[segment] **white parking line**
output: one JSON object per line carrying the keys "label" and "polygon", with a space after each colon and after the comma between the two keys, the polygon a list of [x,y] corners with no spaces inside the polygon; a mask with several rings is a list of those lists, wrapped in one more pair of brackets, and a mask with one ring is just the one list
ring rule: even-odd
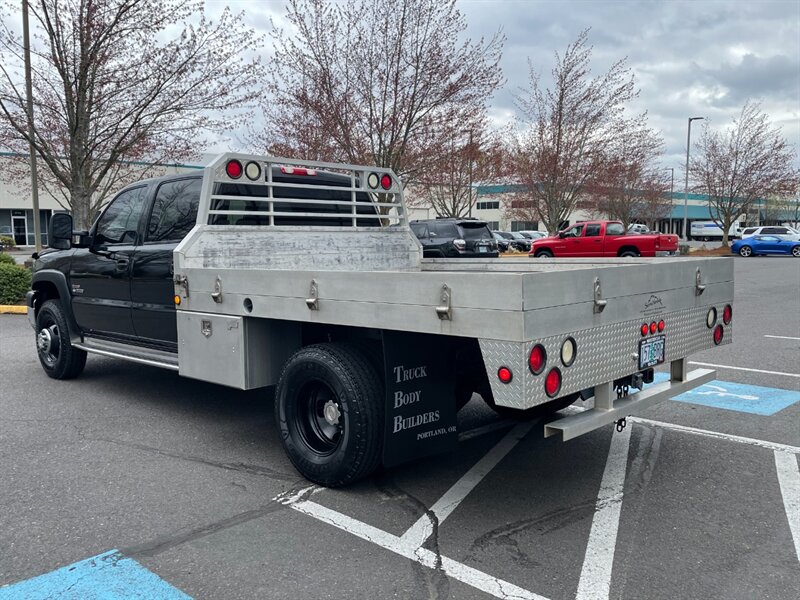
{"label": "white parking line", "polygon": [[536,422],[525,422],[517,425],[480,460],[466,473],[410,528],[401,536],[404,542],[416,548],[421,546],[432,534],[435,526],[440,525],[457,507],[464,499],[481,481],[514,447],[531,429]]}
{"label": "white parking line", "polygon": [[800,378],[800,374],[781,372],[740,367],[725,365],[721,365],[702,362],[696,362],[690,361],[689,364],[709,367],[743,371],[791,377]]}
{"label": "white parking line", "polygon": [[609,597],[613,563],[622,505],[624,485],[626,474],[631,432],[631,428],[627,428],[613,435],[598,497],[576,596],[576,600],[604,600]]}
{"label": "white parking line", "polygon": [[306,500],[291,504],[292,508],[312,517],[430,568],[440,570],[450,577],[498,598],[506,599],[547,600],[546,598],[441,555],[426,549],[413,547],[401,538],[311,501]]}
{"label": "white parking line", "polygon": [[776,451],[774,454],[777,473],[786,513],[795,548],[795,554],[800,562],[800,473],[796,456]]}
{"label": "white parking line", "polygon": [[795,454],[800,454],[800,447],[740,436],[675,424],[638,417],[627,417],[628,421],[656,426],[686,433],[730,441],[750,445],[784,453]]}
{"label": "white parking line", "polygon": [[768,338],[779,339],[796,340],[800,340],[800,337],[783,336],[771,335],[766,335],[765,333],[764,337]]}

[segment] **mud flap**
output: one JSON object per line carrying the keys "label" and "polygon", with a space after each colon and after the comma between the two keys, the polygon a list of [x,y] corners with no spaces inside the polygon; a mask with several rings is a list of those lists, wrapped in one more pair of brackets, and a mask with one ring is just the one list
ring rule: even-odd
{"label": "mud flap", "polygon": [[427,456],[452,450],[457,444],[456,409],[453,352],[456,342],[445,336],[439,336],[389,331],[383,331],[384,376],[386,384],[385,409],[385,427],[383,463],[388,467]]}

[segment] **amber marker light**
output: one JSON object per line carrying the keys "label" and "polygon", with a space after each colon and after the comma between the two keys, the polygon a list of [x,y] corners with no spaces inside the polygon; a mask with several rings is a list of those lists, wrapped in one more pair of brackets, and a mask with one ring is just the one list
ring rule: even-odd
{"label": "amber marker light", "polygon": [[178,295],[174,295],[174,303],[177,307],[178,306],[181,304],[181,297]]}

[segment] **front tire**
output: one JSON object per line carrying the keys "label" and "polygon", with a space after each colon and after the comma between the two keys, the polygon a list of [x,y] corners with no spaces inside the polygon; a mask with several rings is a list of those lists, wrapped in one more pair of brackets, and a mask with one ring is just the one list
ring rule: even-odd
{"label": "front tire", "polygon": [[541,250],[536,251],[535,256],[537,258],[552,258],[553,256],[553,252],[549,250],[545,249]]}
{"label": "front tire", "polygon": [[36,318],[37,328],[36,345],[40,363],[48,376],[55,379],[68,379],[76,377],[82,372],[85,366],[87,355],[85,351],[73,347],[70,340],[68,328],[63,308],[58,300],[49,300],[43,304]]}
{"label": "front tire", "polygon": [[752,249],[750,246],[744,245],[745,246],[741,246],[739,250],[739,254],[743,257],[749,257],[753,255]]}
{"label": "front tire", "polygon": [[793,257],[797,257],[800,258],[800,245],[798,246],[796,246],[792,247],[791,253]]}
{"label": "front tire", "polygon": [[287,362],[277,387],[275,401],[275,417],[286,453],[297,470],[310,481],[329,487],[343,486],[369,475],[379,464],[382,450],[384,401],[382,380],[372,364],[355,346],[343,343],[328,343],[308,346],[295,353]]}

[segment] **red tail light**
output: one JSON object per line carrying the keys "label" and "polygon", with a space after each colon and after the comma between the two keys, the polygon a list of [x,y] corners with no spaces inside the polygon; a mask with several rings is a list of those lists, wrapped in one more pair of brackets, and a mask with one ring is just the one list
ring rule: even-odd
{"label": "red tail light", "polygon": [[732,306],[730,305],[726,305],[723,310],[723,321],[726,325],[731,323],[732,318]]}
{"label": "red tail light", "polygon": [[546,363],[546,352],[543,346],[537,343],[532,349],[529,356],[529,367],[532,374],[539,375],[544,370]]}
{"label": "red tail light", "polygon": [[641,334],[643,337],[647,336],[649,331],[649,327],[648,324],[644,323],[646,324],[642,324],[641,329],[640,327]]}
{"label": "red tail light", "polygon": [[226,174],[232,179],[237,179],[242,176],[243,170],[242,164],[239,160],[233,159],[228,161],[226,165]]}
{"label": "red tail light", "polygon": [[385,175],[382,175],[380,181],[381,187],[385,190],[386,190],[390,189],[392,185],[392,181],[391,177],[387,174],[383,174]]}
{"label": "red tail light", "polygon": [[513,378],[513,375],[510,369],[506,367],[500,367],[497,374],[499,379],[502,383],[507,384],[511,382]]}
{"label": "red tail light", "polygon": [[550,397],[555,397],[561,389],[562,377],[560,370],[557,368],[553,368],[548,373],[545,382],[545,388],[546,394]]}
{"label": "red tail light", "polygon": [[665,322],[664,320],[660,320],[658,324],[658,330],[659,332],[663,332],[665,329]]}
{"label": "red tail light", "polygon": [[722,325],[718,325],[714,330],[713,334],[713,338],[715,345],[719,345],[722,341],[724,336],[724,330]]}
{"label": "red tail light", "polygon": [[651,334],[655,334],[657,330],[657,324],[656,322],[652,322],[649,327],[649,331]]}

